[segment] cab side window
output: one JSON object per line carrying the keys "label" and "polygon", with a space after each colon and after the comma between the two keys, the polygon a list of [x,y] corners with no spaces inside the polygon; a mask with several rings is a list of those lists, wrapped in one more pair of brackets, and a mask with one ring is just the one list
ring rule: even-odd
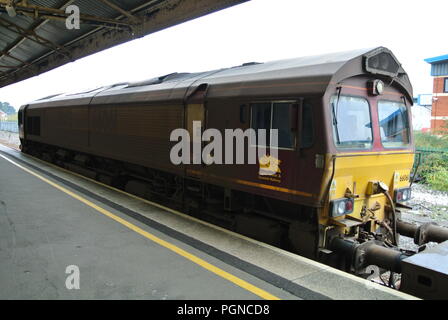
{"label": "cab side window", "polygon": [[26,124],[25,122],[26,129],[26,133],[32,135],[40,136],[40,116],[29,116],[31,117],[26,117]]}
{"label": "cab side window", "polygon": [[269,131],[271,127],[271,111],[272,107],[271,103],[257,103],[251,105],[252,115],[251,123],[252,125],[251,127],[258,133],[258,129],[265,129],[267,134],[265,143],[258,141],[257,145],[261,145],[263,146],[270,145]]}
{"label": "cab side window", "polygon": [[293,103],[282,103],[273,103],[272,110],[272,120],[271,129],[278,129],[278,144],[280,148],[294,149],[295,145],[295,132],[291,128],[290,110]]}
{"label": "cab side window", "polygon": [[272,137],[269,130],[274,129],[278,130],[278,147],[280,148],[293,149],[295,144],[295,136],[290,126],[290,117],[289,112],[292,102],[265,102],[261,103],[255,103],[251,104],[252,116],[251,120],[252,128],[257,131],[257,139],[259,138],[258,131],[260,129],[266,129],[266,141],[257,141],[257,145],[262,146],[270,146]]}
{"label": "cab side window", "polygon": [[313,122],[312,107],[309,103],[305,102],[304,101],[303,108],[303,115],[302,113],[303,118],[302,125],[301,144],[301,148],[309,148],[313,145],[314,139],[314,129]]}
{"label": "cab side window", "polygon": [[[271,141],[270,133],[270,129],[278,129],[278,147],[284,149],[294,149],[295,147],[296,131],[292,130],[291,125],[291,109],[296,102],[269,102],[255,103],[251,104],[251,127],[257,131],[257,140],[258,138],[258,129],[266,129],[266,142],[257,141],[257,145],[262,146],[269,146]],[[311,147],[313,140],[313,126],[311,105],[307,103],[303,103],[302,126],[301,141],[300,148],[306,148]]]}

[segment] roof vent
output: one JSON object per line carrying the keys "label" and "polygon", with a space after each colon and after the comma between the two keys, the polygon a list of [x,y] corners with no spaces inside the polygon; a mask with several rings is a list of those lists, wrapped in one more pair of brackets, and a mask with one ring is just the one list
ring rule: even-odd
{"label": "roof vent", "polygon": [[255,65],[262,64],[258,62],[246,62],[248,63],[244,63],[243,62],[242,67]]}
{"label": "roof vent", "polygon": [[177,79],[179,79],[190,73],[179,73],[175,72],[177,73],[171,73],[163,76],[157,77],[142,81],[131,83],[127,86],[128,88],[132,87],[136,87],[149,85],[160,84],[167,81]]}
{"label": "roof vent", "polygon": [[45,100],[50,99],[63,94],[64,93],[57,93],[59,94],[55,94],[41,98],[36,100],[37,101]]}
{"label": "roof vent", "polygon": [[250,66],[261,64],[263,63],[255,62],[248,62],[246,63],[241,64],[243,65],[239,65],[237,66],[231,67],[231,69],[236,68],[238,68]]}

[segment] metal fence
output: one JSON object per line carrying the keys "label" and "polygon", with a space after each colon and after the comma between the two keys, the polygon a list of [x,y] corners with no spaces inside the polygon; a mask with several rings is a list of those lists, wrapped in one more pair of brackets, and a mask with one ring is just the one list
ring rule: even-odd
{"label": "metal fence", "polygon": [[6,131],[11,132],[18,133],[18,122],[16,121],[0,121],[0,131]]}
{"label": "metal fence", "polygon": [[442,148],[433,148],[421,147],[417,147],[416,149],[416,156],[415,160],[414,165],[417,163],[418,159],[418,155],[417,153],[421,153],[420,164],[422,164],[425,162],[429,155],[436,153],[443,155],[444,157],[448,157],[448,149]]}

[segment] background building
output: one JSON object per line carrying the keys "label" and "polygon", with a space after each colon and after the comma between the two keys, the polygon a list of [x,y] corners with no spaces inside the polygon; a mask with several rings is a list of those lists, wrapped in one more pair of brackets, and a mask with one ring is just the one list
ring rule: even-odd
{"label": "background building", "polygon": [[448,128],[446,128],[448,125],[448,54],[444,55],[426,59],[424,60],[431,65],[431,74],[434,78],[433,95],[431,118],[431,131],[435,132],[444,131],[448,133]]}
{"label": "background building", "polygon": [[417,131],[428,132],[430,131],[431,123],[432,94],[420,94],[414,99],[414,103],[412,107],[412,120],[413,130]]}
{"label": "background building", "polygon": [[0,120],[6,120],[7,114],[4,112],[0,110]]}

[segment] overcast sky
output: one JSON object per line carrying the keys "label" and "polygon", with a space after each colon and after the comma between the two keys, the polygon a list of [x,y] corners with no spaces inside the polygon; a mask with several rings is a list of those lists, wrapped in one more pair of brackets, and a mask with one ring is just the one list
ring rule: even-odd
{"label": "overcast sky", "polygon": [[448,53],[448,0],[377,0],[373,1],[345,0],[332,1],[328,0],[301,1],[297,0],[252,0],[245,3],[147,36],[82,59],[41,75],[0,89],[0,101],[7,101],[17,108],[21,105],[38,98],[61,92],[73,92],[103,85],[126,81],[136,81],[174,72],[193,72],[233,66],[252,61],[259,62],[378,46],[385,46],[392,50],[409,75],[414,87],[414,95],[432,92],[432,79],[430,75],[430,66],[423,59]]}

